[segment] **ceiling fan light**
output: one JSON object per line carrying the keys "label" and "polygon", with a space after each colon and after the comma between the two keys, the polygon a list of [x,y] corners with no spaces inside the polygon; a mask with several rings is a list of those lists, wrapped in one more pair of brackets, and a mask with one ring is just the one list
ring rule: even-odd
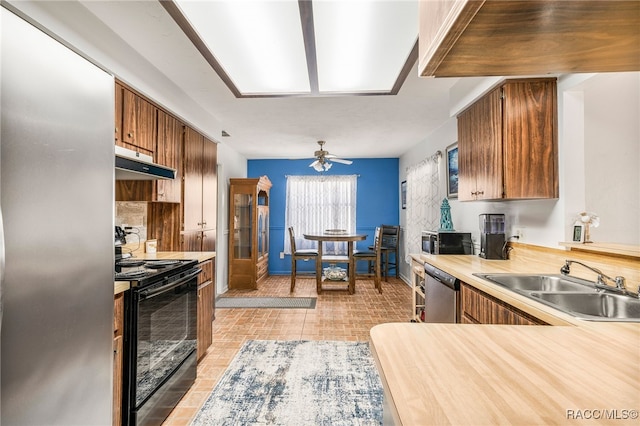
{"label": "ceiling fan light", "polygon": [[315,163],[311,165],[317,172],[319,172],[323,171],[323,167],[321,163],[319,162],[315,162]]}
{"label": "ceiling fan light", "polygon": [[332,163],[328,162],[325,162],[324,166],[324,170],[327,171],[332,167]]}

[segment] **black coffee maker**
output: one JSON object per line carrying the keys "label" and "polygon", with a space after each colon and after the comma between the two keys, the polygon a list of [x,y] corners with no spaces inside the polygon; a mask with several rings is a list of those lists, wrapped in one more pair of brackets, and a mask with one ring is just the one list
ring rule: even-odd
{"label": "black coffee maker", "polygon": [[485,259],[504,259],[506,258],[503,251],[505,244],[505,214],[479,214],[480,235],[481,243],[479,256]]}

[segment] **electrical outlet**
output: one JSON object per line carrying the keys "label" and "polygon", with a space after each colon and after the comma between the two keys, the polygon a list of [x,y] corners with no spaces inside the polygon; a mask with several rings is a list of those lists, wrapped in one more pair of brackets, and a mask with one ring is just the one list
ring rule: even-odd
{"label": "electrical outlet", "polygon": [[279,255],[280,259],[284,259],[284,252],[280,252],[280,257]]}
{"label": "electrical outlet", "polygon": [[525,238],[525,234],[524,229],[523,227],[518,227],[514,229],[514,236],[518,237],[519,240],[521,240]]}

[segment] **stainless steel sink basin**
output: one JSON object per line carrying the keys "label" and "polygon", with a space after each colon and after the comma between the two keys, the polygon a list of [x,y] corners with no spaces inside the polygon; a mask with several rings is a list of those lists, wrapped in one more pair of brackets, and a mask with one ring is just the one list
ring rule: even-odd
{"label": "stainless steel sink basin", "polygon": [[596,292],[595,287],[587,281],[571,278],[561,275],[542,275],[520,274],[473,274],[499,285],[515,291],[526,292],[534,291],[543,292],[553,292],[582,291],[587,292],[591,291]]}
{"label": "stainless steel sink basin", "polygon": [[597,289],[593,282],[559,274],[519,274],[498,273],[494,274],[473,274],[479,277],[554,308],[580,319],[595,321],[613,321],[640,322],[640,299],[625,295]]}
{"label": "stainless steel sink basin", "polygon": [[629,321],[640,322],[640,300],[624,295],[608,293],[550,292],[531,292],[530,296],[539,300],[543,303],[580,318],[592,320]]}

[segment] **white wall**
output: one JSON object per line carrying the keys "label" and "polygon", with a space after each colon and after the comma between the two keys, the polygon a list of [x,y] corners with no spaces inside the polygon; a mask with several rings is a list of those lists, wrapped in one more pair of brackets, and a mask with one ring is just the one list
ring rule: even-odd
{"label": "white wall", "polygon": [[[482,202],[464,202],[450,200],[453,223],[456,230],[471,232],[476,242],[479,237],[478,215],[484,213],[505,213],[507,223],[507,236],[513,235],[515,228],[522,228],[524,232],[521,242],[558,249],[558,243],[570,240],[570,227],[579,212],[586,210],[598,212],[602,225],[592,231],[592,241],[640,244],[640,214],[638,197],[640,197],[639,110],[640,91],[639,87],[640,73],[610,73],[606,74],[589,74],[562,76],[558,81],[559,168],[560,197],[556,200],[537,200]],[[441,150],[444,154],[446,146],[457,141],[457,122],[455,115],[478,97],[479,89],[483,91],[495,84],[496,79],[463,79],[450,90],[451,118],[441,127],[400,158],[400,181],[406,180],[406,168]],[[446,195],[445,160],[441,164],[441,199]],[[404,228],[406,224],[405,210],[400,211],[400,224]],[[409,276],[408,264],[403,264],[400,271],[405,277]]]}
{"label": "white wall", "polygon": [[237,177],[247,177],[247,160],[227,145],[220,144],[218,147],[218,201],[216,255],[216,286],[217,294],[222,294],[228,290],[228,248],[229,230],[228,226],[229,208],[229,179]]}

